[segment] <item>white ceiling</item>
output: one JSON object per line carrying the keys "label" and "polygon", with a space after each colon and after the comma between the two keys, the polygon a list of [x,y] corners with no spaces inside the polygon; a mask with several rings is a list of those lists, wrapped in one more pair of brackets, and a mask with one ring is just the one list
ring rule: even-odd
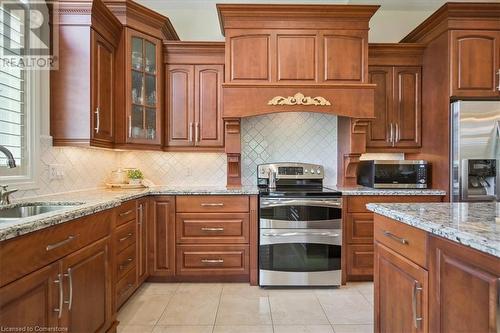
{"label": "white ceiling", "polygon": [[[445,0],[135,0],[138,2],[169,17],[182,40],[224,40],[220,31],[216,7],[216,3],[265,3],[308,4],[376,4],[381,6],[370,22],[370,42],[397,42],[433,12],[446,2]],[[467,0],[470,2],[499,2],[500,0]],[[465,2],[466,0],[452,0]]]}

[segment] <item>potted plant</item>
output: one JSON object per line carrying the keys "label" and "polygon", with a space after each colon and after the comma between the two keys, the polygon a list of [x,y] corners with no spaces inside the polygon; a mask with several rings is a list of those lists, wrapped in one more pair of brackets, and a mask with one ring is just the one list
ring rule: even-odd
{"label": "potted plant", "polygon": [[127,175],[129,179],[129,184],[134,185],[140,185],[144,177],[142,171],[138,169],[130,169],[132,170],[128,170]]}

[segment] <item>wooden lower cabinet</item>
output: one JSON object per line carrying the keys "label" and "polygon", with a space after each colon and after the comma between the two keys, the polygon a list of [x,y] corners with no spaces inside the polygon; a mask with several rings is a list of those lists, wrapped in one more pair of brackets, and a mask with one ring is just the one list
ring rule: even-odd
{"label": "wooden lower cabinet", "polygon": [[156,196],[151,199],[150,203],[149,233],[148,231],[149,238],[148,242],[149,252],[149,275],[154,278],[167,280],[175,278],[175,215],[176,209],[175,204],[176,200],[176,196]]}
{"label": "wooden lower cabinet", "polygon": [[467,247],[458,245],[442,238],[431,236],[429,241],[430,275],[430,331],[447,333],[458,332],[498,332],[500,328],[499,302],[500,298],[500,260]]}
{"label": "wooden lower cabinet", "polygon": [[61,276],[58,261],[31,273],[24,277],[0,288],[0,327],[4,328],[13,327],[55,327],[59,326],[58,312],[54,311],[59,308],[59,283]]}
{"label": "wooden lower cabinet", "polygon": [[375,332],[428,332],[428,271],[388,248],[378,242],[375,242],[375,277],[374,281],[375,313]]}
{"label": "wooden lower cabinet", "polygon": [[343,270],[347,281],[369,281],[373,280],[373,244],[374,238],[373,234],[374,226],[374,214],[366,209],[366,204],[371,203],[390,203],[427,202],[442,202],[442,196],[348,196],[343,199],[344,222],[345,238],[344,236],[345,252],[345,257]]}
{"label": "wooden lower cabinet", "polygon": [[63,275],[64,292],[63,295],[65,311],[62,317],[63,326],[68,328],[69,332],[103,332],[109,327],[112,321],[112,307],[111,268],[109,251],[110,243],[110,238],[108,237],[70,255],[63,259],[61,263]]}

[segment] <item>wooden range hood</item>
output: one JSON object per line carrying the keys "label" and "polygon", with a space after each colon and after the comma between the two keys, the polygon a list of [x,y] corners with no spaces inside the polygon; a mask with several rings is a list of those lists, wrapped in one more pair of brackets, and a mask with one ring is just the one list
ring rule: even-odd
{"label": "wooden range hood", "polygon": [[217,7],[222,31],[226,38],[226,69],[223,87],[224,118],[237,118],[277,112],[298,111],[307,111],[327,113],[356,118],[369,118],[374,116],[374,85],[368,83],[368,40],[369,20],[380,6],[322,5],[263,5],[241,4],[219,4]]}
{"label": "wooden range hood", "polygon": [[327,113],[342,116],[339,122],[339,133],[348,132],[346,142],[341,142],[340,171],[338,184],[345,184],[344,176],[352,179],[353,167],[359,159],[362,144],[353,139],[366,123],[360,119],[374,118],[374,84],[368,84],[368,40],[369,20],[380,6],[324,5],[303,5],[217,4],[222,33],[225,37],[225,82],[223,86],[223,115],[225,122],[225,131],[227,162],[227,186],[241,186],[241,149],[240,118],[271,113],[302,111]]}

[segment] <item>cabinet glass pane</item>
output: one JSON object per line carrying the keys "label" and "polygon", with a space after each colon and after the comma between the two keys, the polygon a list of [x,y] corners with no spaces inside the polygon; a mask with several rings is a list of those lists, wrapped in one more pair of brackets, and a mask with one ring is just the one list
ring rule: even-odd
{"label": "cabinet glass pane", "polygon": [[133,71],[132,72],[132,100],[134,104],[143,104],[143,74],[139,72]]}
{"label": "cabinet glass pane", "polygon": [[141,71],[143,70],[143,62],[144,57],[143,50],[143,40],[142,38],[132,37],[132,68]]}
{"label": "cabinet glass pane", "polygon": [[146,41],[145,48],[146,57],[145,62],[145,71],[149,73],[155,74],[156,72],[156,49],[155,44],[154,44],[150,42]]}
{"label": "cabinet glass pane", "polygon": [[156,135],[156,109],[146,108],[146,123],[147,139],[155,139]]}
{"label": "cabinet glass pane", "polygon": [[146,101],[145,99],[145,104],[149,106],[156,106],[156,76],[150,75],[146,75],[145,78],[145,95]]}
{"label": "cabinet glass pane", "polygon": [[143,107],[135,105],[134,105],[132,109],[131,122],[131,137],[134,138],[144,138],[144,129],[143,125],[144,115]]}

